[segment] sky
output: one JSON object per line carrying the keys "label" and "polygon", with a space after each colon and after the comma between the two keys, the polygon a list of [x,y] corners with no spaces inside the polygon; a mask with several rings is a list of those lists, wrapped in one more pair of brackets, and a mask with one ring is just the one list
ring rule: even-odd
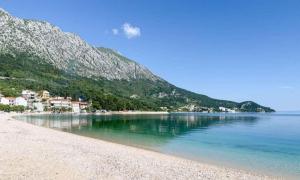
{"label": "sky", "polygon": [[122,54],[146,66],[153,72],[176,86],[215,98],[239,101],[251,100],[280,111],[295,110],[300,110],[300,0],[191,0],[187,1],[173,0],[76,0],[0,0],[0,6],[11,14],[22,18],[44,20],[58,26],[64,31],[72,32],[78,35],[94,46],[108,47],[117,50]]}

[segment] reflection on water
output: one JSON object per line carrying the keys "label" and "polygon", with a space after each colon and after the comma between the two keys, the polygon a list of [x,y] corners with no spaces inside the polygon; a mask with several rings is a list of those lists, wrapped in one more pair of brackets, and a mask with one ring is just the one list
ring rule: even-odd
{"label": "reflection on water", "polygon": [[117,115],[107,116],[85,115],[50,115],[18,117],[22,120],[37,125],[60,130],[81,135],[145,148],[198,160],[204,160],[216,162],[222,164],[242,167],[248,170],[258,169],[267,172],[275,172],[281,175],[286,174],[294,176],[300,176],[300,115],[266,114],[213,114],[191,113],[176,113],[178,114],[160,115]]}
{"label": "reflection on water", "polygon": [[166,143],[170,140],[195,131],[204,131],[211,126],[227,126],[233,123],[243,123],[251,125],[257,121],[258,117],[248,116],[227,116],[223,115],[213,116],[199,116],[199,114],[187,113],[189,114],[154,115],[117,115],[107,116],[85,115],[48,115],[36,116],[38,115],[22,117],[22,120],[35,125],[51,128],[95,138],[103,139],[140,147],[149,148],[148,146],[157,146]]}
{"label": "reflection on water", "polygon": [[257,121],[258,117],[248,116],[200,116],[197,114],[172,114],[170,115],[118,115],[106,116],[84,115],[44,115],[40,116],[36,115],[32,116],[18,117],[22,120],[35,125],[51,128],[58,129],[71,132],[84,128],[85,130],[102,129],[116,129],[120,131],[125,131],[129,133],[139,133],[155,135],[160,136],[166,136],[173,137],[187,133],[195,129],[205,129],[211,126],[229,125],[232,123],[243,123],[251,125]]}

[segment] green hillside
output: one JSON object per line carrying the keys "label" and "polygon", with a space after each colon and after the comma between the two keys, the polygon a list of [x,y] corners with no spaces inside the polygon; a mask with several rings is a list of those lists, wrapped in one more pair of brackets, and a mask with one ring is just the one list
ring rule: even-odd
{"label": "green hillside", "polygon": [[[238,103],[230,101],[226,101],[213,99],[204,95],[200,95],[174,86],[163,80],[154,81],[136,78],[129,81],[125,80],[109,80],[93,77],[88,78],[79,76],[72,73],[64,72],[47,63],[42,59],[24,54],[12,55],[3,53],[0,57],[0,92],[6,96],[15,96],[19,95],[22,89],[31,89],[37,91],[45,89],[49,91],[51,95],[66,96],[70,96],[76,99],[80,97],[86,100],[92,101],[94,108],[98,109],[121,110],[161,110],[161,107],[166,107],[169,111],[186,110],[187,106],[192,105],[196,107],[193,111],[199,111],[204,108],[213,108],[217,111],[218,107],[237,108],[241,111],[259,111],[263,110],[267,112],[273,111],[272,109],[264,107],[252,102]],[[107,51],[110,49],[102,49]],[[128,59],[124,57],[125,61]]]}

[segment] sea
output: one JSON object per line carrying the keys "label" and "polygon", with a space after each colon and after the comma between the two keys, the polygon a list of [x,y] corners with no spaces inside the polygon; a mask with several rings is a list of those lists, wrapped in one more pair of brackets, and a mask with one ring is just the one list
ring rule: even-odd
{"label": "sea", "polygon": [[149,115],[102,115],[80,114],[57,114],[39,115],[17,116],[19,120],[36,125],[93,138],[146,149],[205,163],[251,171],[268,175],[278,176],[295,179],[300,179],[300,112],[278,112],[276,113],[177,113]]}

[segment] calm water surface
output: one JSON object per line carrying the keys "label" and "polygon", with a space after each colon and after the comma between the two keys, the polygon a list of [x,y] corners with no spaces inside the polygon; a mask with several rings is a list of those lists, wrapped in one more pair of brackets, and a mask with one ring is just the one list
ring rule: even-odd
{"label": "calm water surface", "polygon": [[295,113],[291,114],[286,113],[264,114],[249,113],[231,114],[214,114],[192,113],[176,113],[167,115],[114,115],[110,116],[92,115],[39,115],[18,117],[21,120],[37,125],[51,128],[76,134],[120,143],[144,148],[195,160],[203,161],[215,164],[235,167],[247,170],[290,177],[300,178],[300,114]]}

